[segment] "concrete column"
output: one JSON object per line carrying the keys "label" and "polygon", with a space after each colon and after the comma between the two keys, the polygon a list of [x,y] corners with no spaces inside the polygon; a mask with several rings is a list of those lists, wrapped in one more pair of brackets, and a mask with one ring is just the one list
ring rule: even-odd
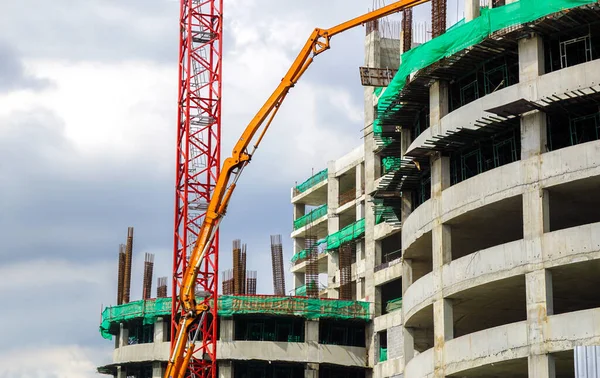
{"label": "concrete column", "polygon": [[555,378],[555,368],[554,359],[548,354],[544,344],[546,338],[545,331],[547,327],[548,316],[553,314],[553,299],[552,276],[550,271],[546,269],[541,269],[536,271],[526,274],[526,290],[527,312],[528,334],[528,341],[531,346],[528,360],[529,374],[530,377],[550,378]]}
{"label": "concrete column", "polygon": [[163,342],[167,341],[166,338],[168,333],[166,327],[169,326],[169,322],[164,320],[164,318],[160,317],[158,317],[154,325],[154,341],[155,343],[159,342]]}
{"label": "concrete column", "polygon": [[295,289],[304,285],[305,283],[305,273],[303,272],[294,272],[293,275],[294,284],[293,288]]}
{"label": "concrete column", "polygon": [[521,159],[525,160],[535,156],[538,156],[548,151],[547,132],[547,121],[546,114],[540,111],[532,111],[521,116],[520,126],[521,132]]}
{"label": "concrete column", "polygon": [[304,378],[318,378],[319,376],[319,364],[317,363],[307,363],[306,365]]}
{"label": "concrete column", "polygon": [[404,261],[403,259],[402,274],[402,295],[404,295],[410,285],[414,282],[413,279],[413,267],[412,260],[410,259],[405,259]]}
{"label": "concrete column", "polygon": [[127,378],[127,375],[126,368],[118,365],[117,370],[116,378]]}
{"label": "concrete column", "polygon": [[163,366],[162,362],[158,361],[154,361],[152,367],[152,378],[163,378],[164,376],[165,369]]}
{"label": "concrete column", "polygon": [[415,353],[414,344],[414,330],[410,328],[403,327],[403,340],[404,362],[404,367],[413,358]]}
{"label": "concrete column", "polygon": [[128,345],[128,341],[129,335],[128,330],[123,323],[120,323],[119,328],[119,347],[123,347]]}
{"label": "concrete column", "polygon": [[319,337],[319,321],[317,320],[306,320],[305,323],[305,342],[314,342],[318,343]]}
{"label": "concrete column", "polygon": [[220,320],[220,341],[224,341],[228,342],[234,340],[235,330],[235,324],[234,319],[230,318],[225,318],[221,317]]}
{"label": "concrete column", "polygon": [[328,187],[327,202],[329,210],[333,210],[335,215],[335,211],[339,206],[339,195],[340,193],[339,188],[339,184],[340,178],[335,176],[335,162],[331,160],[328,164]]}
{"label": "concrete column", "polygon": [[441,224],[439,220],[442,213],[442,191],[450,186],[450,158],[442,156],[433,156],[431,160],[431,196],[433,203],[433,211],[434,225],[432,228],[432,245],[433,249],[432,254],[433,270],[437,269],[448,263],[452,260],[451,249],[451,231],[450,226]]}
{"label": "concrete column", "polygon": [[293,206],[293,214],[294,220],[295,220],[305,215],[306,205],[302,203],[294,203]]}
{"label": "concrete column", "polygon": [[232,378],[233,376],[233,365],[232,361],[218,361],[218,369],[219,373],[218,374],[219,378]]}
{"label": "concrete column", "polygon": [[[547,190],[536,188],[523,194],[523,226],[524,238],[525,240],[538,239],[542,237],[544,233],[550,231],[549,208],[549,195]],[[541,244],[540,249],[537,253],[541,253]]]}
{"label": "concrete column", "polygon": [[465,14],[465,21],[467,22],[471,21],[476,18],[479,17],[480,13],[480,5],[479,0],[465,0],[464,10]]}
{"label": "concrete column", "polygon": [[520,39],[518,43],[519,63],[519,79],[521,83],[534,80],[539,76],[544,74],[545,67],[544,60],[544,46],[542,37],[534,34],[532,37],[528,38]]}
{"label": "concrete column", "polygon": [[451,300],[442,298],[436,301],[433,306],[434,314],[434,377],[445,377],[445,358],[444,354],[445,342],[453,338],[453,309]]}
{"label": "concrete column", "polygon": [[441,118],[448,114],[449,106],[448,83],[441,81],[435,81],[430,88],[430,126],[434,136],[441,133]]}
{"label": "concrete column", "polygon": [[355,170],[356,174],[355,184],[356,186],[356,198],[358,198],[362,196],[362,187],[364,184],[364,162],[362,163],[357,165]]}
{"label": "concrete column", "polygon": [[[406,192],[402,194],[401,221],[403,223],[412,211],[412,198],[410,192]],[[401,135],[401,156],[404,156],[409,147],[411,143],[411,133],[409,129],[403,129]]]}

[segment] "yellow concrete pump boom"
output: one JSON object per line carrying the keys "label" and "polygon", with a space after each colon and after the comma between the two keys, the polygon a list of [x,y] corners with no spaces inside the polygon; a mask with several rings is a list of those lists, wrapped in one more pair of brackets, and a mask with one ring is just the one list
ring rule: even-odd
{"label": "yellow concrete pump boom", "polygon": [[[209,308],[203,303],[196,303],[195,292],[195,284],[199,269],[206,252],[210,247],[221,220],[226,213],[226,209],[239,177],[244,168],[248,164],[289,91],[298,81],[313,61],[314,57],[330,48],[330,39],[335,35],[358,26],[401,11],[408,8],[424,3],[429,0],[401,0],[328,29],[315,29],[279,85],[247,126],[234,147],[231,155],[224,162],[195,245],[183,275],[180,296],[182,311],[178,324],[176,338],[168,362],[165,378],[184,378],[190,360],[192,356],[197,335],[190,340],[189,335],[189,328],[200,315],[204,315]],[[248,149],[259,129],[261,131],[250,152]]]}

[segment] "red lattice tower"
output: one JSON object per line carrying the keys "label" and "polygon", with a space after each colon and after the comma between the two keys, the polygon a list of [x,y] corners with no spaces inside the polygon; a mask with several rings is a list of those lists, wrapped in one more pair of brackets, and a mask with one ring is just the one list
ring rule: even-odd
{"label": "red lattice tower", "polygon": [[[179,85],[178,104],[175,217],[174,240],[173,278],[172,293],[174,299],[171,322],[171,336],[175,338],[178,318],[181,306],[178,300],[183,273],[203,219],[220,170],[221,102],[223,0],[181,0],[180,7]],[[205,300],[210,306],[210,312],[201,326],[201,335],[198,339],[197,348],[186,376],[205,377],[216,377],[217,308],[218,278],[218,233],[212,246],[205,256],[198,275],[196,289],[199,296],[205,296]]]}

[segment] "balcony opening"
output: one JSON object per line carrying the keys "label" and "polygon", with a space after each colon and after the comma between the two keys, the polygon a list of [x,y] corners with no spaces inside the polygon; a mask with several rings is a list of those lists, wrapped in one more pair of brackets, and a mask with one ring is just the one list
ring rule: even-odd
{"label": "balcony opening", "polygon": [[234,317],[235,340],[246,341],[265,341],[288,342],[304,342],[305,330],[304,332],[305,323],[304,318],[296,317],[278,317],[241,315]]}
{"label": "balcony opening", "polygon": [[585,24],[578,27],[570,28],[549,36],[544,36],[544,52],[545,72],[549,73],[558,70],[598,59],[600,46],[600,26],[597,22],[590,24]]}
{"label": "balcony opening", "polygon": [[337,365],[331,365],[321,364],[319,367],[319,378],[365,378],[365,369],[357,368],[345,367]]}
{"label": "balcony opening", "polygon": [[150,324],[144,325],[141,319],[135,319],[127,324],[129,334],[128,341],[128,345],[132,345],[148,343],[153,343],[154,339],[154,325]]}
{"label": "balcony opening", "polygon": [[414,345],[414,349],[420,353],[434,347],[434,333],[433,310],[433,305],[428,305],[413,315],[409,320],[405,322],[405,327],[410,334],[412,334]]}
{"label": "balcony opening", "polygon": [[380,306],[380,314],[384,315],[394,311],[401,310],[402,306],[402,279],[401,277],[392,281],[380,286],[381,299]]}
{"label": "balcony opening", "polygon": [[473,210],[457,217],[445,224],[450,227],[451,237],[451,241],[452,259],[455,260],[481,250],[513,241],[523,239],[523,211],[522,196],[519,195],[495,202]]}
{"label": "balcony opening", "polygon": [[324,319],[320,319],[319,324],[319,344],[339,345],[361,347],[365,347],[365,323],[361,321]]}
{"label": "balcony opening", "polygon": [[550,269],[552,277],[553,299],[554,314],[559,314],[596,308],[600,308],[600,292],[598,288],[600,285],[600,260],[593,260],[565,265]]}
{"label": "balcony opening", "polygon": [[402,255],[401,237],[401,233],[397,232],[383,239],[379,243],[380,243],[381,251],[379,264],[375,268],[375,272],[386,268],[395,263],[399,263]]}
{"label": "balcony opening", "polygon": [[403,257],[405,262],[411,265],[412,273],[412,281],[415,282],[419,279],[432,271],[432,234],[430,230],[413,243],[410,247],[403,251]]}
{"label": "balcony opening", "polygon": [[387,335],[387,331],[381,331],[377,333],[377,335],[379,343],[379,347],[377,352],[378,354],[377,361],[379,362],[383,362],[387,361],[388,357]]}
{"label": "balcony opening", "polygon": [[581,103],[565,104],[547,112],[547,129],[548,149],[551,151],[600,139],[600,108],[596,102],[589,101]]}
{"label": "balcony opening", "polygon": [[300,363],[286,363],[266,361],[233,361],[233,378],[304,378],[305,370],[304,364]]}
{"label": "balcony opening", "polygon": [[549,206],[550,231],[554,231],[583,225],[593,223],[600,222],[600,214],[597,210],[600,206],[600,198],[594,194],[600,192],[600,178],[596,176],[590,178],[569,182],[548,188]]}
{"label": "balcony opening", "polygon": [[479,286],[460,292],[450,297],[452,305],[454,334],[455,338],[478,331],[525,320],[527,319],[525,281],[526,276],[522,275]]}
{"label": "balcony opening", "polygon": [[482,63],[476,68],[451,82],[449,88],[450,106],[450,110],[453,111],[484,96],[519,82],[519,78],[518,57],[515,51],[509,51],[503,55],[489,60]]}
{"label": "balcony opening", "polygon": [[518,120],[510,120],[511,127],[507,130],[496,133],[492,135],[483,135],[480,139],[466,143],[465,147],[452,153],[450,157],[451,183],[453,185],[468,179],[486,171],[520,160],[521,151],[520,138],[520,130]]}

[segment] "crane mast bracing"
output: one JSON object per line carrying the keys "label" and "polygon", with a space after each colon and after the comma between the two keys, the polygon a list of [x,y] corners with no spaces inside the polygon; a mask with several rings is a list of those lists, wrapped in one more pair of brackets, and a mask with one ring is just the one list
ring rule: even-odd
{"label": "crane mast bracing", "polygon": [[[195,244],[183,274],[179,295],[179,316],[176,333],[174,337],[166,371],[165,378],[184,378],[190,361],[197,349],[195,343],[198,336],[202,334],[202,344],[206,343],[205,337],[214,337],[205,332],[207,319],[212,318],[206,315],[209,310],[213,320],[217,317],[214,311],[217,300],[209,301],[205,299],[200,302],[196,300],[196,284],[201,268],[207,264],[206,258],[214,249],[213,243],[219,224],[226,212],[227,206],[241,173],[258,147],[281,105],[289,91],[298,81],[313,61],[314,57],[330,48],[329,40],[335,35],[360,25],[401,11],[408,8],[424,3],[429,0],[399,0],[389,5],[350,20],[329,29],[315,29],[279,85],[247,126],[234,147],[231,156],[225,160],[219,174]],[[216,354],[208,353],[208,358],[214,364]],[[199,324],[197,331],[190,334],[191,327],[195,324]],[[214,367],[209,374],[214,377],[215,373]],[[200,372],[201,376],[209,376]],[[206,359],[203,354],[202,362]],[[217,341],[213,338],[212,343]]]}
{"label": "crane mast bracing", "polygon": [[[188,267],[187,263],[202,223],[220,171],[221,77],[223,0],[180,0],[179,30],[180,34],[179,55],[177,142],[176,159],[176,182],[172,295],[174,299],[182,292],[184,272]],[[197,322],[186,331],[200,331],[200,342],[194,351],[195,355],[208,356],[208,358],[190,360],[187,369],[189,375],[199,377],[214,377],[216,369],[217,309],[214,305],[203,323]],[[199,291],[206,293],[204,301],[216,303],[218,292],[218,234],[210,243],[210,247],[204,256],[202,267],[196,267],[197,274],[195,285]],[[171,320],[171,335],[176,334],[182,309],[179,301],[173,300]]]}

